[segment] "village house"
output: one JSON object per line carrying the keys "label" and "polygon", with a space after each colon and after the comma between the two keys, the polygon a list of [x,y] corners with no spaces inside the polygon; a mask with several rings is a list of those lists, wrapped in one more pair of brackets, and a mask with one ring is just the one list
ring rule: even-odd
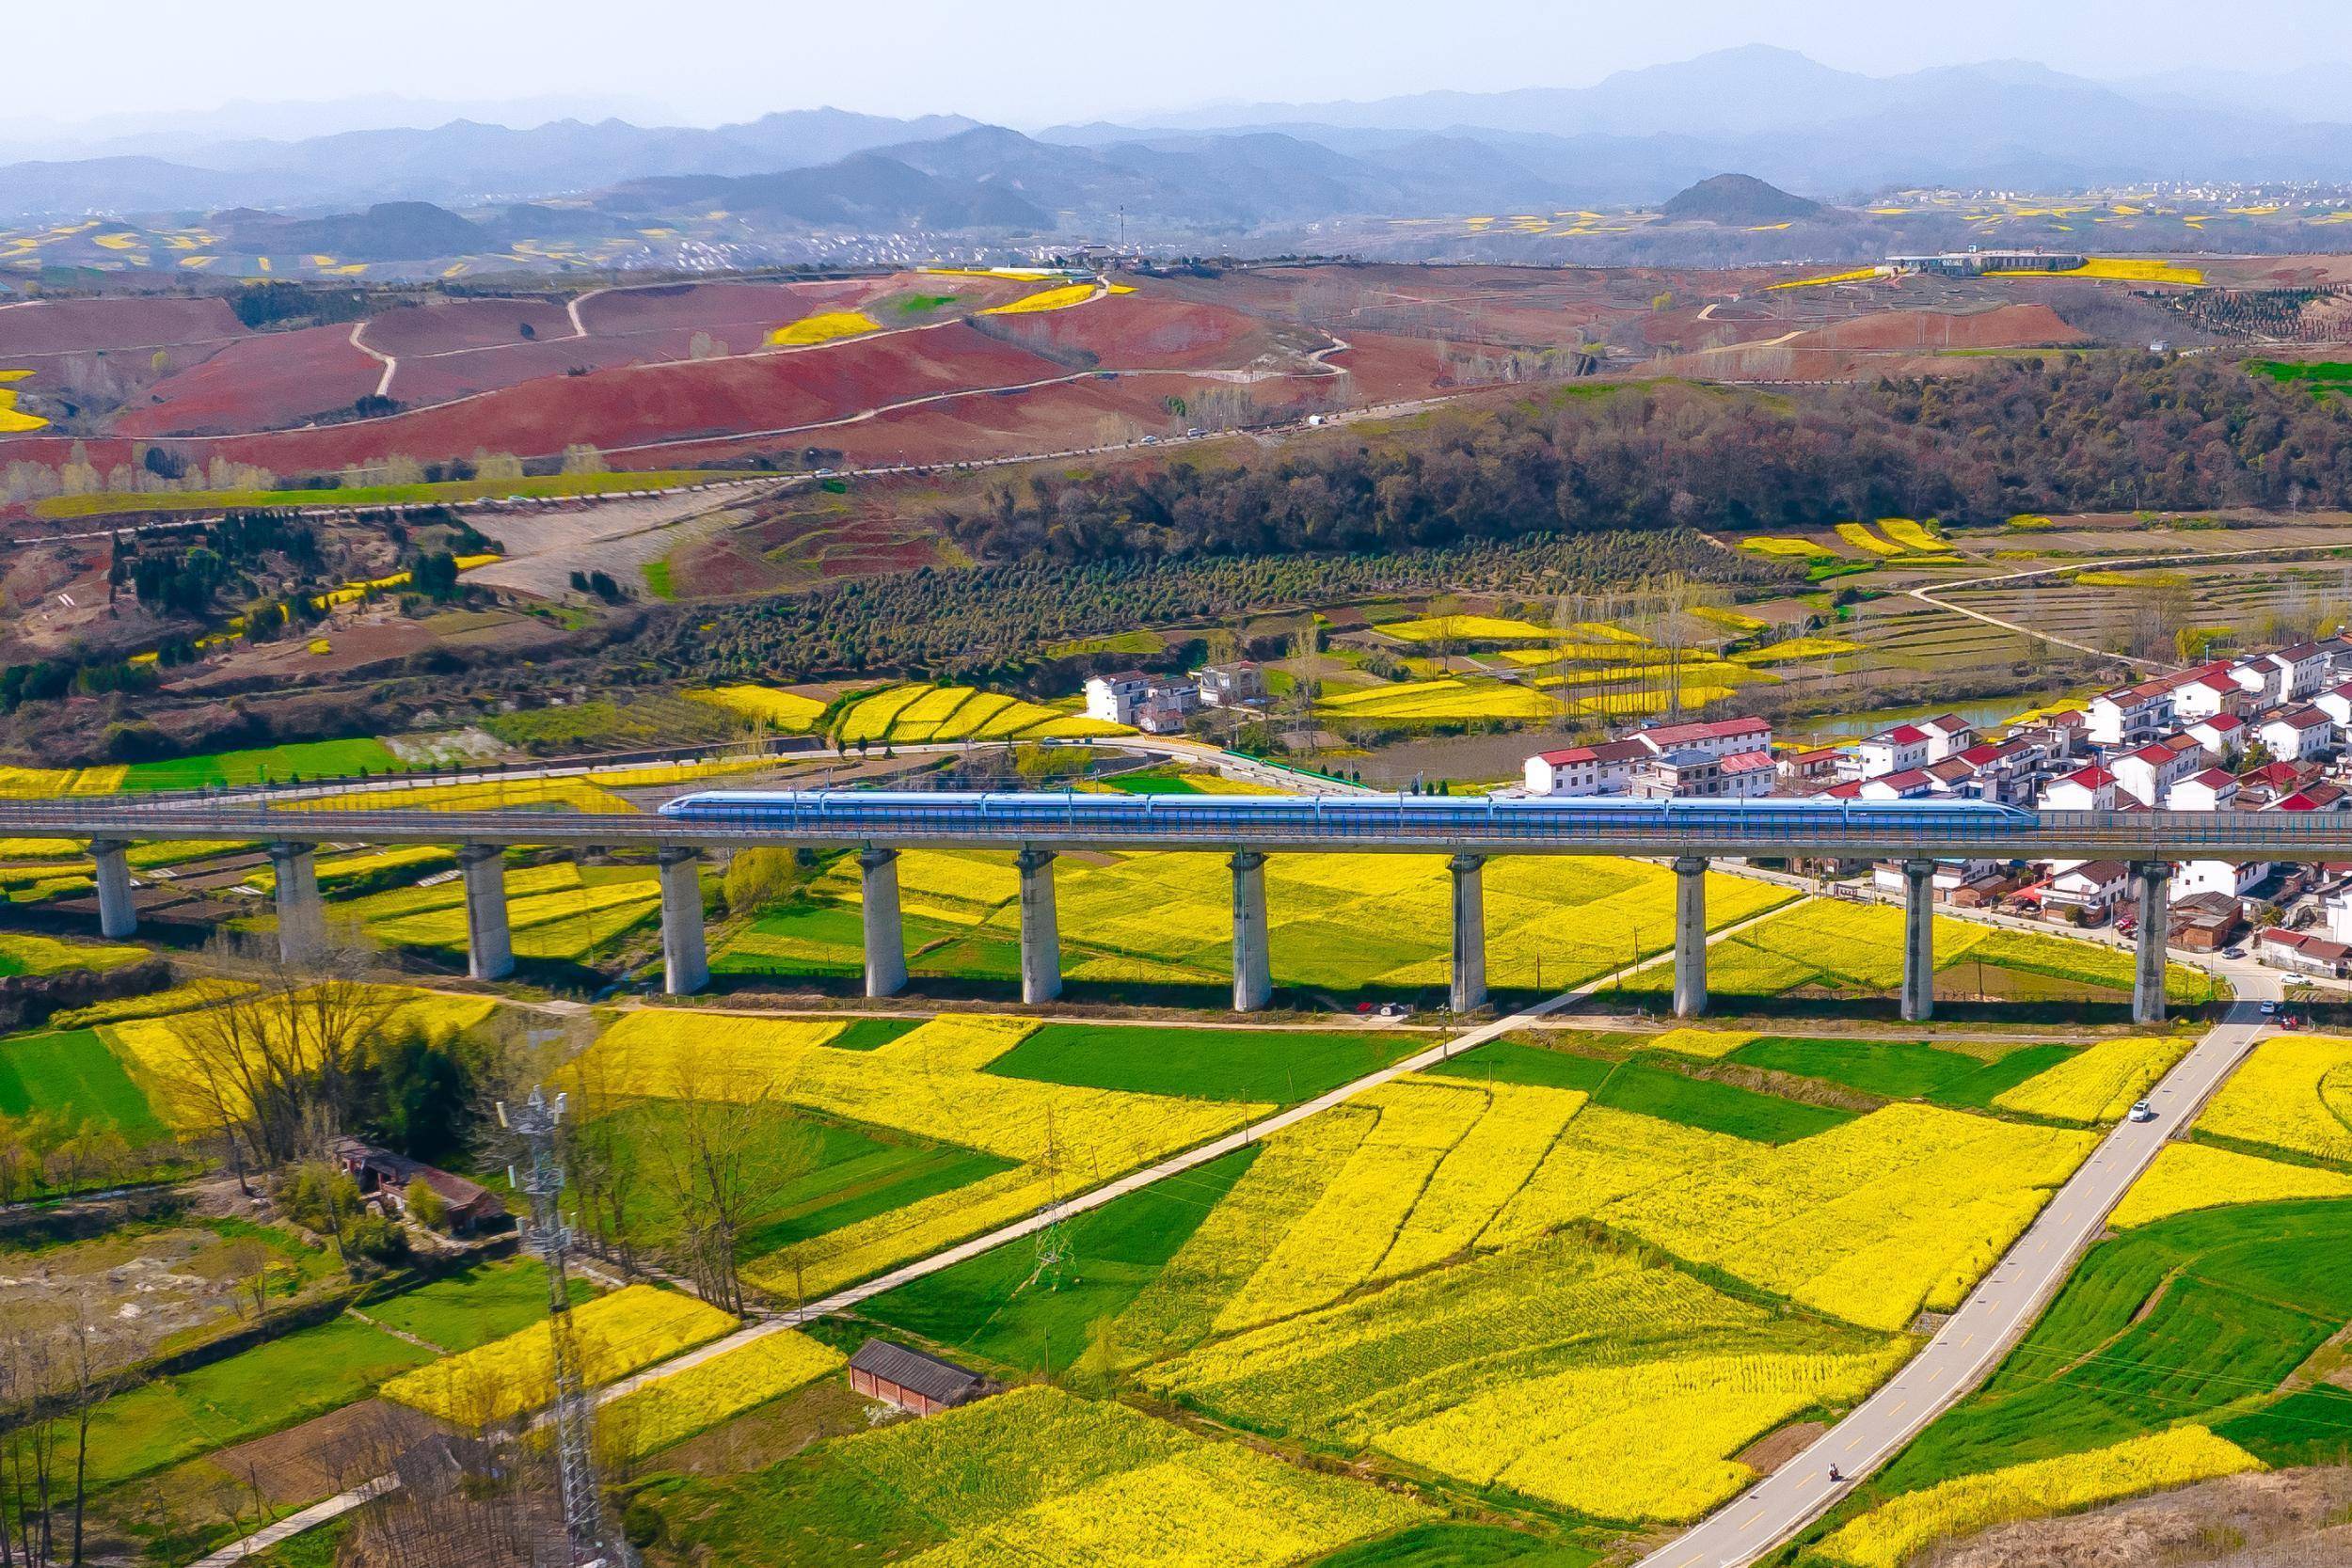
{"label": "village house", "polygon": [[2243,754],[2248,742],[2249,727],[2244,718],[2236,713],[2226,713],[2190,724],[2184,733],[2196,741],[2209,753],[2226,762],[2233,761]]}
{"label": "village house", "polygon": [[1528,794],[1550,796],[1589,796],[1622,794],[1629,790],[1634,766],[1653,755],[1639,740],[1628,738],[1544,752],[1526,760],[1524,784]]}
{"label": "village house", "polygon": [[1837,776],[1840,763],[1849,754],[1844,748],[1827,747],[1786,753],[1777,760],[1775,769],[1779,784],[1785,792],[1804,793],[1834,781]]}
{"label": "village house", "polygon": [[1268,693],[1263,668],[1255,662],[1241,661],[1223,665],[1208,665],[1194,673],[1193,677],[1201,704],[1213,707],[1232,707],[1263,703]]}
{"label": "village house", "polygon": [[2115,775],[2106,768],[2094,764],[2053,781],[2044,787],[2041,803],[2044,809],[2062,811],[2113,811],[2117,805],[2117,783]]}
{"label": "village house", "polygon": [[2308,932],[2296,932],[2275,927],[2261,932],[2256,944],[2256,956],[2263,964],[2297,974],[2343,979],[2352,968],[2352,946]]}
{"label": "village house", "polygon": [[1640,743],[1654,756],[1662,757],[1672,752],[1695,752],[1707,757],[1723,757],[1747,752],[1771,752],[1773,735],[1770,721],[1760,718],[1739,719],[1659,725],[1631,732],[1625,738]]}
{"label": "village house", "polygon": [[2182,678],[2172,689],[2174,722],[2191,723],[2238,710],[2248,700],[2244,690],[2231,674],[2229,664],[2215,664]]}
{"label": "village house", "polygon": [[888,1340],[868,1338],[847,1364],[850,1386],[857,1393],[923,1417],[965,1404],[989,1391],[989,1382],[981,1374],[945,1360]]}
{"label": "village house", "polygon": [[2101,692],[2092,698],[2089,706],[2089,739],[2106,748],[2144,746],[2170,725],[2172,715],[2171,687],[2168,681],[2156,680]]}
{"label": "village house", "polygon": [[467,1236],[507,1218],[507,1212],[497,1195],[472,1180],[350,1137],[337,1139],[330,1151],[337,1166],[353,1180],[363,1199],[373,1200],[391,1214],[405,1213],[409,1184],[420,1181],[439,1198],[444,1212],[440,1227],[453,1235]]}
{"label": "village house", "polygon": [[2086,924],[2103,924],[2111,910],[2125,896],[2130,873],[2122,863],[2109,861],[2085,862],[2056,873],[2042,888],[2044,910],[2078,911]]}
{"label": "village house", "polygon": [[2164,809],[2175,811],[2221,811],[2233,809],[2240,788],[2238,779],[2224,768],[2209,768],[2171,784],[2162,799]]}
{"label": "village house", "polygon": [[2254,732],[2273,759],[2298,762],[2324,756],[2335,747],[2335,725],[2322,710],[2309,705],[2286,710],[2259,721]]}
{"label": "village house", "polygon": [[1963,751],[1975,744],[1977,737],[1975,728],[1956,715],[1946,714],[1925,721],[1918,726],[1929,737],[1928,762],[1933,763]]}
{"label": "village house", "polygon": [[1867,779],[1921,768],[1929,761],[1932,740],[1924,727],[1903,723],[1867,737],[1854,748],[1855,778]]}

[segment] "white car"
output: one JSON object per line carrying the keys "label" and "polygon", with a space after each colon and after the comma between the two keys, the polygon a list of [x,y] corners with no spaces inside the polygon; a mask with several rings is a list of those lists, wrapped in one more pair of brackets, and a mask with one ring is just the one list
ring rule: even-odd
{"label": "white car", "polygon": [[2155,1119],[2156,1114],[2152,1104],[2146,1100],[2136,1101],[2128,1113],[2130,1121],[2140,1123],[2150,1122]]}
{"label": "white car", "polygon": [[2265,1000],[2260,1005],[2260,1011],[2262,1015],[2267,1017],[2276,1016],[2280,1010],[2280,1005],[2277,1001]]}

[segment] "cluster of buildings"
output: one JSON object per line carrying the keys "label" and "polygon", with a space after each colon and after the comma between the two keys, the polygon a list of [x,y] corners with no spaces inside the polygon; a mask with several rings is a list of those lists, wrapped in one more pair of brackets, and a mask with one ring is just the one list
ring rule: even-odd
{"label": "cluster of buildings", "polygon": [[1156,676],[1134,669],[1089,677],[1085,686],[1086,714],[1090,718],[1156,735],[1182,734],[1191,717],[1206,708],[1253,708],[1263,705],[1267,689],[1263,668],[1252,661],[1206,666],[1182,676]]}
{"label": "cluster of buildings", "polygon": [[[1970,800],[2054,811],[2125,812],[2337,811],[2352,808],[2352,634],[2339,635],[2099,692],[2081,705],[2044,711],[1994,739],[1953,714],[1896,725],[1847,745],[1774,750],[1772,726],[1760,718],[1644,726],[1609,741],[1545,752],[1528,759],[1523,788],[1531,795],[1740,798],[1772,794],[1877,801]],[[2189,860],[2174,867],[2170,941],[2190,949],[2232,946],[2251,928],[2264,959],[2303,973],[2352,974],[2352,868]],[[2130,927],[2129,875],[2122,863],[2063,861],[2020,864],[1969,860],[1939,868],[1935,896],[1963,906],[1995,907],[2079,925]],[[1899,869],[1881,866],[1878,879],[1899,892]],[[2281,917],[2325,929],[2283,929]]]}

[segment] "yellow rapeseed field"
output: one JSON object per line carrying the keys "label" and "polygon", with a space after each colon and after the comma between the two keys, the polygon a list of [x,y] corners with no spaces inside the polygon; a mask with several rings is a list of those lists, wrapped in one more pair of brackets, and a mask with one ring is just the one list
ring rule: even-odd
{"label": "yellow rapeseed field", "polygon": [[2308,1035],[2280,1035],[2262,1041],[2198,1119],[2199,1129],[2222,1136],[2306,1154],[2340,1164],[2352,1164],[2352,1038]]}
{"label": "yellow rapeseed field", "polygon": [[1993,1102],[1997,1109],[2083,1124],[2115,1121],[2185,1053],[2191,1042],[2186,1037],[2109,1039],[2090,1047],[1997,1096]]}
{"label": "yellow rapeseed field", "polygon": [[51,769],[0,766],[0,799],[44,799],[72,795],[99,795],[119,793],[128,770],[124,765],[81,768]]}
{"label": "yellow rapeseed field", "polygon": [[684,1370],[653,1380],[600,1405],[596,1418],[597,1446],[608,1453],[632,1458],[650,1454],[828,1374],[846,1360],[840,1353],[795,1330],[769,1334]]}
{"label": "yellow rapeseed field", "polygon": [[813,1295],[1033,1211],[1057,1194],[1067,1196],[1235,1127],[1272,1108],[1089,1088],[987,1073],[963,1064],[996,1052],[1009,1028],[958,1019],[935,1020],[875,1052],[843,1051],[825,1045],[838,1025],[650,1008],[624,1016],[571,1070],[579,1083],[609,1095],[769,1099],[832,1116],[979,1149],[1017,1163],[1013,1168],[800,1243],[760,1259],[747,1273],[756,1284]]}
{"label": "yellow rapeseed field", "polygon": [[1821,557],[1835,553],[1817,542],[1800,537],[1761,535],[1750,535],[1741,539],[1738,547],[1758,554],[1776,557]]}
{"label": "yellow rapeseed field", "polygon": [[2213,1146],[2170,1142],[2162,1148],[2149,1170],[2136,1181],[2109,1218],[2111,1228],[2126,1229],[2187,1212],[2231,1204],[2301,1198],[2352,1197],[2352,1177],[2328,1169],[2272,1161]]}
{"label": "yellow rapeseed field", "polygon": [[2090,258],[2082,267],[2061,272],[1988,270],[1983,276],[1990,277],[2046,278],[2064,277],[2173,283],[2193,286],[2203,284],[2204,277],[2201,269],[2160,261],[2116,258]]}
{"label": "yellow rapeseed field", "polygon": [[[898,1499],[922,1515],[943,1521],[948,1536],[942,1544],[905,1560],[910,1568],[1006,1568],[1011,1564],[1068,1564],[1074,1568],[1163,1568],[1174,1563],[1265,1568],[1319,1559],[1343,1545],[1440,1516],[1411,1498],[1348,1478],[1316,1474],[1237,1443],[1212,1441],[1117,1404],[1081,1401],[1050,1386],[1032,1385],[918,1421],[898,1423],[841,1440],[822,1450],[822,1460],[860,1490]],[[973,1476],[990,1477],[990,1485],[974,1487]]]}
{"label": "yellow rapeseed field", "polygon": [[961,741],[966,739],[1071,738],[1133,734],[1128,728],[1080,716],[1066,715],[1049,707],[1002,694],[958,687],[937,687],[919,683],[888,688],[849,705],[838,717],[835,736],[843,746]]}
{"label": "yellow rapeseed field", "polygon": [[50,421],[18,407],[19,391],[6,384],[28,378],[34,372],[24,369],[0,370],[0,435],[16,435],[45,428]]}
{"label": "yellow rapeseed field", "polygon": [[1880,269],[1874,266],[1813,277],[1783,281],[1766,286],[1766,292],[1871,280],[1881,276]]}
{"label": "yellow rapeseed field", "polygon": [[1569,634],[1525,621],[1480,615],[1460,614],[1422,618],[1376,626],[1374,630],[1395,639],[1415,644],[1446,641],[1555,641],[1568,640]]}
{"label": "yellow rapeseed field", "polygon": [[1072,308],[1086,303],[1095,295],[1093,283],[1079,283],[1045,290],[1021,298],[1005,305],[990,308],[978,313],[985,315],[1039,313]]}
{"label": "yellow rapeseed field", "polygon": [[1878,525],[1887,537],[1916,552],[1936,555],[1947,554],[1950,549],[1949,544],[1932,531],[1930,527],[1910,518],[1881,518]]}
{"label": "yellow rapeseed field", "polygon": [[502,780],[470,784],[415,785],[375,790],[361,789],[301,800],[277,808],[300,812],[386,810],[391,809],[462,812],[485,810],[553,808],[590,814],[628,815],[637,810],[622,798],[579,777]]}
{"label": "yellow rapeseed field", "polygon": [[1834,531],[1850,545],[1880,557],[1892,557],[1905,553],[1903,546],[1894,544],[1871,531],[1868,523],[1850,521],[1836,524]]}
{"label": "yellow rapeseed field", "polygon": [[1903,1362],[1910,1347],[1897,1340],[1875,1352],[1848,1354],[1765,1354],[1673,1357],[1623,1366],[1582,1367],[1495,1387],[1436,1417],[1380,1434],[1377,1445],[1399,1458],[1482,1485],[1497,1483],[1597,1517],[1689,1521],[1740,1490],[1756,1473],[1728,1456],[1807,1408],[1860,1398]]}
{"label": "yellow rapeseed field", "polygon": [[2262,1467],[2257,1458],[2200,1426],[2188,1425],[2089,1452],[2033,1462],[1948,1481],[1897,1498],[1852,1520],[1824,1540],[1817,1550],[1829,1559],[1857,1568],[1899,1568],[1930,1544],[2015,1520],[2047,1517],[2137,1495]]}
{"label": "yellow rapeseed field", "polygon": [[813,727],[827,705],[816,698],[757,685],[737,684],[687,692],[691,698],[726,708],[787,733],[804,733]]}
{"label": "yellow rapeseed field", "polygon": [[[207,1093],[191,1032],[199,1027],[185,1012],[175,1016],[138,1018],[106,1024],[103,1030],[125,1067],[167,1122],[183,1130],[211,1129],[215,1111]],[[491,998],[437,994],[397,987],[371,987],[365,1006],[384,1007],[383,1033],[390,1037],[412,1032],[443,1040],[491,1017],[499,1005]],[[271,1053],[315,1060],[319,1054],[317,1042],[310,1035],[299,992],[291,1002],[264,1009],[259,1025],[275,1037]]]}
{"label": "yellow rapeseed field", "polygon": [[862,311],[849,310],[818,313],[772,329],[767,334],[766,342],[771,347],[808,346],[879,331],[880,324]]}
{"label": "yellow rapeseed field", "polygon": [[1597,1217],[1693,1262],[1717,1267],[1774,1292],[1864,1326],[1891,1331],[1904,1328],[1922,1307],[1952,1307],[2097,1142],[2090,1132],[2025,1126],[1928,1105],[1897,1103],[1816,1135],[1776,1147],[1758,1145],[1612,1203]]}
{"label": "yellow rapeseed field", "polygon": [[[382,1389],[383,1396],[464,1426],[480,1429],[543,1407],[553,1397],[552,1349],[548,1326],[543,1323],[467,1352],[442,1358],[390,1380]],[[615,1380],[733,1330],[739,1320],[686,1294],[637,1284],[581,1305],[570,1314],[580,1352],[584,1383],[594,1387]]]}
{"label": "yellow rapeseed field", "polygon": [[1693,1027],[1677,1027],[1649,1037],[1644,1041],[1645,1048],[1700,1060],[1718,1060],[1762,1037],[1755,1033]]}

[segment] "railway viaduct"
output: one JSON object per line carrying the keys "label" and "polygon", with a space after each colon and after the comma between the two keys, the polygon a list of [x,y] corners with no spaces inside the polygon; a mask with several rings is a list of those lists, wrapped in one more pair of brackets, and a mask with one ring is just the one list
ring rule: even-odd
{"label": "railway viaduct", "polygon": [[1151,797],[836,791],[690,795],[649,816],[527,811],[342,810],[330,796],[100,798],[0,802],[0,834],[85,839],[93,854],[103,932],[127,938],[137,925],[126,850],[137,841],[236,838],[266,844],[274,864],[280,949],[297,959],[323,947],[326,928],[313,864],[321,843],[454,845],[464,883],[470,975],[495,980],[514,968],[504,887],[504,848],[519,844],[653,850],[660,873],[666,990],[691,994],[708,982],[698,866],[707,853],[767,844],[854,848],[862,877],[866,993],[888,997],[908,982],[897,863],[905,847],[995,849],[1014,853],[1020,878],[1023,995],[1030,1003],[1051,1000],[1061,988],[1055,882],[1056,857],[1071,849],[1222,851],[1232,873],[1233,1008],[1246,1012],[1266,1006],[1273,990],[1263,872],[1269,855],[1345,851],[1445,854],[1453,884],[1452,1006],[1470,1013],[1486,1002],[1483,869],[1501,855],[1615,855],[1666,860],[1677,874],[1673,1008],[1690,1018],[1707,1009],[1706,873],[1713,859],[1800,857],[1891,860],[1902,865],[1906,888],[1902,1017],[1927,1019],[1932,1005],[1931,879],[1937,857],[2110,859],[2130,864],[2138,898],[2134,1019],[2151,1023],[2163,1018],[2168,878],[2177,859],[2300,861],[2352,858],[2352,816],[2268,813],[2037,813],[1993,807],[1845,804],[1764,800],[1737,802],[1576,802],[1409,797]]}

